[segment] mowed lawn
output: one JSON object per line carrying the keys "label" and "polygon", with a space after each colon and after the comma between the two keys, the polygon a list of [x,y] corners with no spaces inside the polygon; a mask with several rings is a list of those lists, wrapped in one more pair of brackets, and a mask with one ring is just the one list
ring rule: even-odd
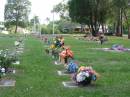
{"label": "mowed lawn", "polygon": [[[65,66],[55,66],[53,63],[54,60],[50,56],[45,54],[44,49],[45,49],[45,45],[41,40],[31,37],[27,37],[25,40],[25,47],[24,54],[22,54],[21,59],[21,64],[18,66],[13,66],[24,71],[20,73],[13,76],[16,80],[16,85],[15,87],[5,88],[1,88],[0,86],[0,97],[130,97],[130,92],[129,94],[130,88],[130,52],[124,52],[120,53],[112,52],[107,52],[96,50],[90,49],[93,48],[97,48],[110,47],[114,44],[122,44],[126,47],[130,47],[130,40],[123,38],[109,37],[109,42],[107,42],[101,46],[99,43],[93,42],[89,42],[82,40],[78,40],[70,36],[69,38],[69,36],[65,38],[65,43],[66,45],[70,45],[74,53],[75,57],[75,59],[80,61],[83,63],[80,65],[91,65],[101,76],[94,84],[94,85],[82,88],[66,88],[62,85],[62,81],[69,81],[71,80],[70,76],[58,76],[57,71],[58,70],[63,70]],[[4,47],[4,48],[8,47],[4,44],[9,44],[8,41],[12,44],[13,44],[13,39],[9,37],[5,37],[7,38],[5,39],[0,38],[0,49]]]}
{"label": "mowed lawn", "polygon": [[3,49],[10,49],[11,48],[12,49],[14,45],[14,41],[16,40],[16,37],[3,35],[0,35],[0,50]]}

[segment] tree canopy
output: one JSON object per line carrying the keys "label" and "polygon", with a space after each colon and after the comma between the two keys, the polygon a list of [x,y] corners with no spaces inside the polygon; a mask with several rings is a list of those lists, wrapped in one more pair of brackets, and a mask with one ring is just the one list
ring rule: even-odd
{"label": "tree canopy", "polygon": [[[96,36],[99,30],[99,28],[101,25],[103,29],[104,25],[104,24],[108,23],[115,26],[115,29],[114,27],[117,36],[122,36],[123,30],[123,23],[125,22],[124,20],[125,16],[127,20],[125,21],[128,21],[127,17],[128,15],[128,11],[129,5],[128,7],[129,1],[130,0],[69,0],[68,4],[69,6],[69,15],[71,18],[73,22],[77,22],[81,24],[87,24],[90,28],[92,32],[92,35],[95,36]],[[130,34],[130,31],[129,32]]]}
{"label": "tree canopy", "polygon": [[10,26],[11,25],[15,25],[16,26],[15,33],[17,32],[17,27],[19,26],[26,27],[26,25],[28,22],[28,16],[31,9],[31,7],[30,9],[31,4],[29,0],[8,0],[6,5],[5,6],[5,14],[4,12],[5,24],[8,29]]}

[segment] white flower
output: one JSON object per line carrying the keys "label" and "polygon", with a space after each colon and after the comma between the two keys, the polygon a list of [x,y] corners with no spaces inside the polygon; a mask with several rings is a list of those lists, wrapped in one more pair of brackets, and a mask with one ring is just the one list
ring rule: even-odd
{"label": "white flower", "polygon": [[4,58],[5,57],[8,55],[4,54]]}
{"label": "white flower", "polygon": [[1,68],[1,72],[4,73],[5,73],[5,68]]}

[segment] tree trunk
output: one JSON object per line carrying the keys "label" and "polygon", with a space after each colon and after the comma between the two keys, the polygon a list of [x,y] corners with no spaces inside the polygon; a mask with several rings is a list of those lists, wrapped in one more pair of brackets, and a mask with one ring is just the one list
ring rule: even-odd
{"label": "tree trunk", "polygon": [[120,26],[121,24],[121,38],[123,35],[123,9],[121,9],[121,19],[120,24],[121,22]]}
{"label": "tree trunk", "polygon": [[19,12],[17,10],[16,22],[15,33],[16,35],[18,26],[19,18]]}
{"label": "tree trunk", "polygon": [[128,39],[130,39],[130,27],[129,25],[128,32]]}
{"label": "tree trunk", "polygon": [[102,32],[104,35],[105,31],[104,24],[102,22]]}
{"label": "tree trunk", "polygon": [[17,33],[18,23],[16,21],[15,33],[16,34]]}
{"label": "tree trunk", "polygon": [[105,23],[104,33],[107,33],[108,31],[107,25]]}
{"label": "tree trunk", "polygon": [[121,26],[118,22],[116,29],[116,36],[122,37],[121,36]]}
{"label": "tree trunk", "polygon": [[91,30],[92,28],[91,32],[92,30],[92,36],[95,36],[96,38],[96,32],[93,26],[93,24],[91,24]]}
{"label": "tree trunk", "polygon": [[122,9],[120,9],[118,15],[117,23],[116,32],[116,36],[122,37]]}
{"label": "tree trunk", "polygon": [[83,33],[85,32],[84,28],[84,24],[81,24],[81,28],[80,32]]}
{"label": "tree trunk", "polygon": [[94,29],[93,22],[93,17],[91,13],[90,20],[90,24],[92,36],[96,36],[96,33]]}
{"label": "tree trunk", "polygon": [[124,14],[126,21],[128,28],[128,39],[130,39],[130,25],[128,21],[128,18],[124,9]]}

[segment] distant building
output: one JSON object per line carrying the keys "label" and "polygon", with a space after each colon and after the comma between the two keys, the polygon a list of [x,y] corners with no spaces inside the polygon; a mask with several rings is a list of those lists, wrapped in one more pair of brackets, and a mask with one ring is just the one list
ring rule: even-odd
{"label": "distant building", "polygon": [[82,31],[87,33],[90,32],[90,28],[86,25],[82,28],[81,26],[77,26],[73,28],[74,30],[74,32],[82,32]]}

